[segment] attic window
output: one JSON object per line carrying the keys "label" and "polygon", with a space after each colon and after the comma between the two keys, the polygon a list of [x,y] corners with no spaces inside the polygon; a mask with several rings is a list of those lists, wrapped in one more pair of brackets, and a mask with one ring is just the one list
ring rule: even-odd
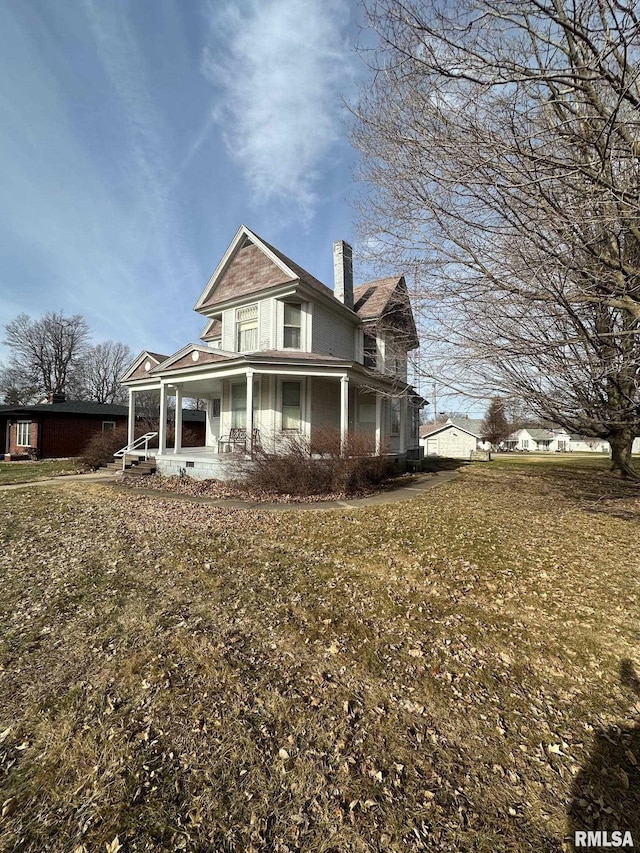
{"label": "attic window", "polygon": [[145,373],[150,371],[152,366],[150,361],[147,361],[144,366]]}
{"label": "attic window", "polygon": [[200,356],[200,355],[199,351],[193,351],[191,357],[193,362],[197,362],[199,360]]}

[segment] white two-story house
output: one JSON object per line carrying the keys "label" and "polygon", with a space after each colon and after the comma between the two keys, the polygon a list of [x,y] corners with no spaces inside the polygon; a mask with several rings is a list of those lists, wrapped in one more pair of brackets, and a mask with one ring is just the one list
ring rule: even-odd
{"label": "white two-story house", "polygon": [[[156,467],[163,474],[185,473],[198,478],[225,476],[221,456],[236,451],[250,457],[258,446],[267,452],[277,452],[292,434],[308,438],[311,443],[318,432],[334,430],[344,448],[348,448],[351,433],[367,434],[375,451],[394,455],[400,461],[419,456],[419,411],[424,402],[407,383],[407,354],[419,345],[404,277],[372,281],[353,288],[351,247],[342,241],[334,244],[334,291],[242,225],[194,307],[207,321],[199,343],[191,343],[169,357],[145,350],[135,360],[121,381],[129,388],[129,442],[134,440],[137,394],[156,391],[159,402],[159,431]],[[182,447],[180,419],[185,396],[206,401],[205,445],[198,448]],[[171,397],[176,414],[175,439],[167,445],[167,414]]]}

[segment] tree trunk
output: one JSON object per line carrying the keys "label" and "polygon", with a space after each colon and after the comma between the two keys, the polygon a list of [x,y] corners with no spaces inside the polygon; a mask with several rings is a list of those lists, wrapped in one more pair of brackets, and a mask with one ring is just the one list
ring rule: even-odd
{"label": "tree trunk", "polygon": [[618,473],[625,479],[640,479],[640,474],[634,470],[632,463],[632,455],[631,453],[634,436],[632,432],[626,431],[612,433],[608,438],[611,448],[611,471]]}

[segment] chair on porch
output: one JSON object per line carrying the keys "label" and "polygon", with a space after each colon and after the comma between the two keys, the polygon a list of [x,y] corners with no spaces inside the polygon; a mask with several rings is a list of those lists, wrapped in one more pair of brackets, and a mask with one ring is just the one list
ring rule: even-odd
{"label": "chair on porch", "polygon": [[[218,442],[218,453],[241,452],[247,453],[247,432],[245,428],[231,428],[229,434],[220,438]],[[254,428],[252,432],[249,450],[250,454],[261,447],[259,430]]]}

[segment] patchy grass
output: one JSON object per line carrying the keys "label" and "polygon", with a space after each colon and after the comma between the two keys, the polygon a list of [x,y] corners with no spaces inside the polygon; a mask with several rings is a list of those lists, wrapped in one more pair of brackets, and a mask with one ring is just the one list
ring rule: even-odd
{"label": "patchy grass", "polygon": [[479,465],[466,467],[458,480],[411,502],[350,511],[270,513],[224,510],[71,483],[63,492],[27,490],[1,494],[0,619],[0,849],[28,851],[157,851],[531,851],[561,851],[571,829],[620,825],[640,833],[638,639],[639,494],[636,488],[589,469]]}
{"label": "patchy grass", "polygon": [[593,453],[558,453],[554,452],[538,453],[513,453],[492,453],[492,465],[512,467],[548,466],[556,470],[582,468],[598,471],[607,471],[611,464],[611,459],[607,454]]}
{"label": "patchy grass", "polygon": [[61,460],[31,461],[27,460],[14,462],[0,462],[0,485],[5,485],[31,482],[37,480],[69,474],[80,473],[84,470],[77,459],[64,459]]}

